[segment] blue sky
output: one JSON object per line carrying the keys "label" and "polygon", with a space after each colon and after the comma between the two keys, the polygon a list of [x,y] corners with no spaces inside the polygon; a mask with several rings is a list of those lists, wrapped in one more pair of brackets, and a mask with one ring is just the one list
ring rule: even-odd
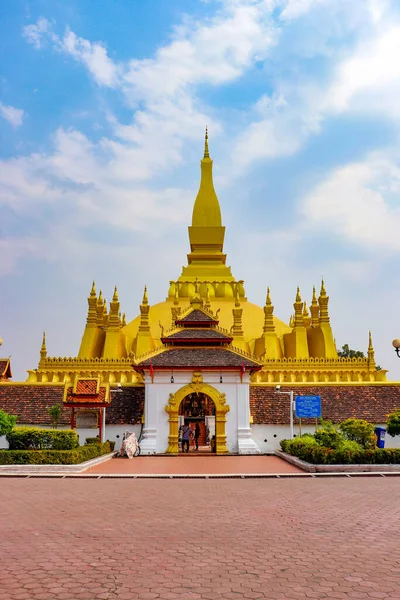
{"label": "blue sky", "polygon": [[298,285],[307,301],[323,273],[330,298],[331,319],[337,343],[366,351],[371,328],[378,363],[389,370],[389,378],[400,380],[400,364],[390,344],[394,337],[400,337],[400,150],[400,2],[394,0],[104,0],[16,0],[0,5],[2,68],[0,79],[0,125],[1,147],[0,192],[0,336],[5,340],[0,354],[11,357],[15,379],[25,379],[25,369],[37,367],[42,331],[46,329],[49,354],[73,356],[77,353],[86,317],[87,297],[93,278],[108,300],[116,283],[127,319],[135,318],[145,283],[152,303],[165,298],[169,280],[178,277],[188,249],[187,229],[197,188],[205,124],[209,127],[216,186],[227,231],[225,248],[235,277],[245,279],[248,299],[262,305],[269,284],[277,317],[288,322]]}

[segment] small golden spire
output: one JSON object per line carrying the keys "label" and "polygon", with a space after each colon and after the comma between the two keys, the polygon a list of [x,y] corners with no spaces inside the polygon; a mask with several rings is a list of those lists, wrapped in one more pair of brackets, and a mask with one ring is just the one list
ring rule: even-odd
{"label": "small golden spire", "polygon": [[115,286],[114,292],[112,300],[114,301],[118,301],[118,293],[117,286]]}
{"label": "small golden spire", "polygon": [[143,295],[142,302],[143,305],[147,305],[148,303],[148,297],[147,290],[147,286],[145,286]]}
{"label": "small golden spire", "polygon": [[326,296],[326,291],[324,283],[324,280],[322,276],[321,288],[320,295],[321,296]]}
{"label": "small golden spire", "polygon": [[307,304],[304,300],[303,307],[303,315],[304,317],[308,317],[309,315],[309,311],[307,305]]}
{"label": "small golden spire", "polygon": [[91,290],[90,295],[91,298],[96,297],[96,292],[95,281],[93,281]]}
{"label": "small golden spire", "polygon": [[123,313],[122,318],[122,327],[125,327],[127,323],[126,320],[126,313]]}
{"label": "small golden spire", "polygon": [[206,125],[205,138],[205,145],[204,154],[204,158],[210,158],[209,154],[208,139],[208,128]]}
{"label": "small golden spire", "polygon": [[103,299],[102,290],[100,290],[98,298],[98,305],[102,305],[103,303]]}
{"label": "small golden spire", "polygon": [[267,290],[266,305],[268,305],[268,306],[272,304],[270,292],[270,287],[268,287]]}
{"label": "small golden spire", "polygon": [[372,340],[372,335],[370,330],[369,332],[369,343],[367,357],[368,355],[368,364],[371,370],[376,371],[375,355]]}
{"label": "small golden spire", "polygon": [[176,306],[179,305],[178,285],[179,284],[176,284],[175,287],[175,291],[173,304]]}
{"label": "small golden spire", "polygon": [[297,289],[296,300],[296,302],[300,302],[302,301],[300,293],[300,289],[298,285]]}
{"label": "small golden spire", "polygon": [[289,323],[289,327],[293,328],[294,326],[294,318],[292,314],[290,317]]}
{"label": "small golden spire", "polygon": [[46,338],[46,334],[44,330],[43,335],[41,348],[40,353],[41,360],[47,357]]}

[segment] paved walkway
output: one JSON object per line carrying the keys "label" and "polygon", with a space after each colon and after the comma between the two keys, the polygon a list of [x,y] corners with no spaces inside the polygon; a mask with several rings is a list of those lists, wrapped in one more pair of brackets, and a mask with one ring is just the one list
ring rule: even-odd
{"label": "paved walkway", "polygon": [[89,469],[84,473],[113,474],[214,474],[239,474],[304,473],[301,469],[288,463],[282,459],[274,456],[230,456],[198,455],[194,454],[184,455],[174,456],[141,456],[133,459],[121,458],[113,458]]}
{"label": "paved walkway", "polygon": [[399,478],[332,478],[167,480],[153,479],[10,479],[0,480],[0,600],[213,600],[276,599],[287,600],[321,598],[344,600],[400,599],[400,543]]}

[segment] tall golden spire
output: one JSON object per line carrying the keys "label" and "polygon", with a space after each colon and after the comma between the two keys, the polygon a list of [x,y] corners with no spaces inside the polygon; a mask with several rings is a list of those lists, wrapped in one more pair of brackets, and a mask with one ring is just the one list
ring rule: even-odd
{"label": "tall golden spire", "polygon": [[91,290],[90,294],[88,298],[88,306],[87,325],[91,326],[95,326],[97,321],[97,300],[95,282],[93,281]]}
{"label": "tall golden spire", "polygon": [[191,293],[189,283],[194,283],[196,277],[201,284],[207,281],[212,281],[214,285],[219,285],[218,297],[233,300],[234,296],[231,284],[235,281],[230,268],[226,266],[226,255],[223,251],[225,228],[222,224],[221,210],[217,195],[214,188],[212,171],[213,163],[209,153],[208,139],[208,129],[206,129],[204,147],[204,155],[200,162],[201,168],[201,175],[199,189],[194,203],[191,226],[189,227],[190,253],[188,257],[188,266],[183,267],[181,275],[178,280],[180,286],[179,291],[180,297],[190,297]]}
{"label": "tall golden spire", "polygon": [[316,290],[314,285],[313,290],[313,294],[312,301],[310,306],[311,318],[311,325],[316,328],[319,324],[319,307],[316,295]]}
{"label": "tall golden spire", "polygon": [[104,308],[104,304],[102,290],[100,290],[99,295],[97,299],[97,309],[96,307],[97,313],[97,319],[96,321],[98,326],[102,326],[103,324]]}
{"label": "tall golden spire", "polygon": [[120,304],[118,296],[117,286],[115,286],[113,295],[112,300],[110,303],[110,307],[108,319],[108,329],[120,329],[120,321],[119,316],[120,308]]}

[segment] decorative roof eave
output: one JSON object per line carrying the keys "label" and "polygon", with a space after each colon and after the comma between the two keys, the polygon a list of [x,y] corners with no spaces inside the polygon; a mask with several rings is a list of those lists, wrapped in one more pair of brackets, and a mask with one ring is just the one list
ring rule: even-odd
{"label": "decorative roof eave", "polygon": [[11,369],[10,358],[6,358],[8,359],[0,359],[0,380],[5,379],[10,379],[12,376]]}

